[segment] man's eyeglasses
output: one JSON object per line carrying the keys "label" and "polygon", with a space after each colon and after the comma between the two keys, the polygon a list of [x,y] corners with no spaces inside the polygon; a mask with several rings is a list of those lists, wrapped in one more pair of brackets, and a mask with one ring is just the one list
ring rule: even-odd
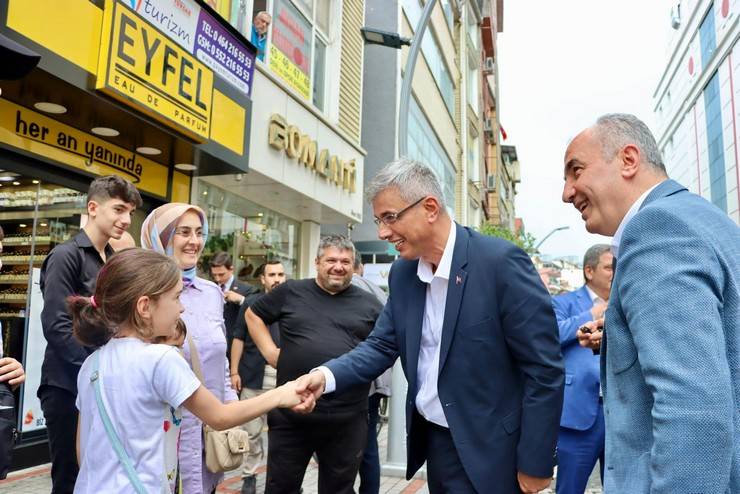
{"label": "man's eyeglasses", "polygon": [[380,218],[377,217],[373,219],[374,223],[379,227],[381,223],[385,225],[390,225],[394,223],[400,219],[403,214],[418,204],[427,197],[425,195],[410,205],[402,209],[401,211],[394,213],[391,212],[383,214]]}
{"label": "man's eyeglasses", "polygon": [[175,234],[182,237],[186,238],[190,238],[194,235],[197,239],[203,238],[203,234],[202,230],[198,229],[193,229],[190,227],[177,227],[175,230]]}

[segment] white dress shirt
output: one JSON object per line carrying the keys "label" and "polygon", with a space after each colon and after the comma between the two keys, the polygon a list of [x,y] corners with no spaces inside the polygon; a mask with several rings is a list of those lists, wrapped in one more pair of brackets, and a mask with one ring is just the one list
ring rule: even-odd
{"label": "white dress shirt", "polygon": [[600,303],[605,303],[607,302],[603,299],[597,294],[587,285],[585,285],[585,287],[592,303],[594,306]]}
{"label": "white dress shirt", "polygon": [[660,184],[660,182],[643,193],[632,205],[625,216],[620,223],[620,224],[612,239],[611,250],[614,257],[618,259],[619,248],[624,230],[629,222],[637,213],[650,192]]}
{"label": "white dress shirt", "polygon": [[444,251],[436,271],[432,272],[432,265],[420,258],[418,264],[417,275],[421,281],[427,285],[418,364],[417,368],[418,384],[418,392],[415,402],[418,412],[428,421],[445,427],[449,427],[438,396],[438,381],[441,340],[450,272],[456,237],[456,224],[451,221],[451,228]]}
{"label": "white dress shirt", "polygon": [[[430,263],[419,258],[417,273],[418,278],[427,285],[419,357],[417,366],[418,386],[419,391],[415,403],[418,411],[426,420],[445,427],[449,427],[438,396],[438,385],[439,363],[442,331],[451,265],[456,237],[456,223],[452,221],[447,241],[439,264],[434,272]],[[325,366],[317,367],[324,375],[326,380],[324,393],[333,392],[336,388],[336,382],[333,373]]]}

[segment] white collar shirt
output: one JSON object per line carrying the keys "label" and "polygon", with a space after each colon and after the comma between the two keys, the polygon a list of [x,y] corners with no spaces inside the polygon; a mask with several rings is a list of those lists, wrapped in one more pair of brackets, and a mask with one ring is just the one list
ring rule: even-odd
{"label": "white collar shirt", "polygon": [[614,257],[618,259],[619,248],[624,230],[631,219],[638,213],[640,208],[651,191],[661,184],[658,183],[646,191],[634,202],[621,222],[612,239],[611,249]]}
{"label": "white collar shirt", "polygon": [[444,427],[449,427],[438,395],[438,381],[441,340],[450,272],[456,237],[456,223],[452,221],[446,245],[436,271],[432,270],[432,265],[420,258],[418,264],[417,275],[420,280],[427,285],[417,370],[418,382],[418,390],[415,403],[418,411],[428,421]]}
{"label": "white collar shirt", "polygon": [[600,303],[604,303],[607,302],[603,299],[597,294],[587,285],[585,285],[588,294],[593,305],[596,305]]}

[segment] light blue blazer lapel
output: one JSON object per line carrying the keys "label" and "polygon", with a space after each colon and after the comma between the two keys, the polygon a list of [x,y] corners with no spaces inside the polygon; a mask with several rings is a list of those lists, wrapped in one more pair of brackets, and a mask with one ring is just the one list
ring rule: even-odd
{"label": "light blue blazer lapel", "polygon": [[419,280],[415,270],[408,287],[408,303],[406,313],[406,349],[407,347],[406,370],[411,395],[415,398],[417,390],[417,370],[422,328],[426,297],[426,284]]}
{"label": "light blue blazer lapel", "polygon": [[467,264],[469,234],[466,229],[456,224],[456,237],[448,284],[448,288],[445,309],[442,331],[440,352],[439,369],[439,373],[441,373],[446,361],[455,332],[459,313],[461,307],[463,295],[466,283],[467,273],[464,269]]}

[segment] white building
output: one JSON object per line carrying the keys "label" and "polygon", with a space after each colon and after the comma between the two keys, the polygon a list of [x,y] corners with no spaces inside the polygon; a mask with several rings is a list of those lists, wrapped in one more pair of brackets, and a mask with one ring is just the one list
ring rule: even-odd
{"label": "white building", "polygon": [[670,22],[674,29],[670,43],[668,59],[654,95],[658,142],[670,177],[685,185],[692,191],[701,195],[724,211],[736,222],[740,222],[740,177],[738,170],[739,111],[740,97],[740,50],[737,46],[740,30],[738,19],[740,0],[682,0],[675,2],[670,12],[666,9],[666,22]]}

